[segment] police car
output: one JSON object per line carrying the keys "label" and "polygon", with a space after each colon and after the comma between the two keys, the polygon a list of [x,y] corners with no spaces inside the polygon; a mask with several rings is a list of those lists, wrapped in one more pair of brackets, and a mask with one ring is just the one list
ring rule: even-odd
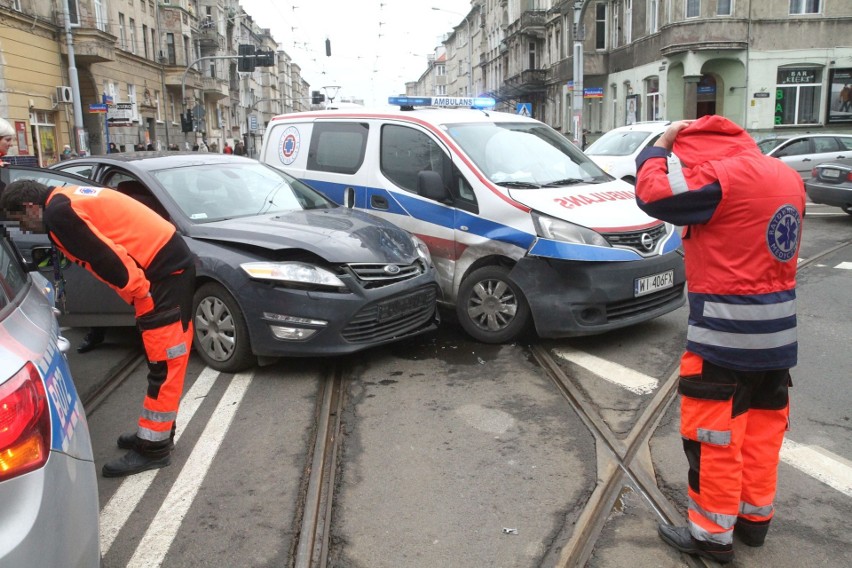
{"label": "police car", "polygon": [[95,467],[86,418],[64,354],[69,347],[68,341],[61,337],[53,309],[52,286],[37,272],[27,273],[27,269],[0,223],[0,504],[0,566],[98,566],[100,562],[99,541],[99,506]]}
{"label": "police car", "polygon": [[563,337],[596,334],[642,322],[674,310],[684,303],[684,275],[679,236],[673,226],[647,216],[637,207],[632,186],[605,173],[559,132],[530,117],[492,111],[493,99],[437,97],[391,97],[388,102],[400,109],[371,111],[362,109],[328,110],[280,115],[270,121],[261,152],[261,160],[306,182],[339,203],[383,217],[426,241],[438,271],[443,303],[455,306],[460,324],[474,339],[496,344],[514,339],[531,324],[540,337]]}

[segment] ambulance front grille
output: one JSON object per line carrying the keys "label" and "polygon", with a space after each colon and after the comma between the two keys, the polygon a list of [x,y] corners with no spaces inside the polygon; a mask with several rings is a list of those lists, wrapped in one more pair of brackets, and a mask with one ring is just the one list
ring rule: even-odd
{"label": "ambulance front grille", "polygon": [[666,226],[663,222],[658,225],[651,228],[634,231],[611,233],[602,233],[602,236],[614,247],[629,248],[643,255],[647,255],[656,250],[659,243],[666,235]]}

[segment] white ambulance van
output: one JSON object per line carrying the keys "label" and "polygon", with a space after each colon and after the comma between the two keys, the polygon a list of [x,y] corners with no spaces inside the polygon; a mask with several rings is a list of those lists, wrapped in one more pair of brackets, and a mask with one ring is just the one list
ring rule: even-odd
{"label": "white ambulance van", "polygon": [[443,302],[454,307],[460,324],[473,338],[486,343],[507,343],[532,325],[539,337],[565,337],[596,334],[649,320],[683,306],[685,277],[680,238],[674,227],[648,216],[636,206],[633,187],[606,174],[560,133],[532,118],[475,107],[494,105],[493,100],[444,97],[391,97],[389,103],[400,107],[385,111],[358,109],[313,111],[276,116],[267,127],[260,160],[306,182],[341,205],[358,208],[388,220],[423,239],[429,247],[437,269]]}

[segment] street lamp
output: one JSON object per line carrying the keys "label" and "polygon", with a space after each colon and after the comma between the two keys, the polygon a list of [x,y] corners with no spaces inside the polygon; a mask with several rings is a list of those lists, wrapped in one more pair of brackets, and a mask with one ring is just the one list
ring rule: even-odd
{"label": "street lamp", "polygon": [[463,17],[466,24],[468,48],[468,96],[474,97],[472,85],[472,45],[471,26],[467,15],[437,7],[431,7],[432,10],[445,12],[455,14]]}

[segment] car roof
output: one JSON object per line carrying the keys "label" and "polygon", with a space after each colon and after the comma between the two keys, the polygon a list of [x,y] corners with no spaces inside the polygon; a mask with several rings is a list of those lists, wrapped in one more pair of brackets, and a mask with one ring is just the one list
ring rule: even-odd
{"label": "car roof", "polygon": [[648,131],[650,132],[663,131],[672,123],[669,121],[642,121],[627,125],[621,126],[608,131],[609,132],[640,131]]}
{"label": "car roof", "polygon": [[272,118],[271,123],[304,119],[317,120],[332,118],[372,118],[381,120],[391,119],[407,121],[423,121],[432,124],[462,123],[525,122],[541,124],[538,120],[522,115],[484,109],[416,107],[412,110],[401,110],[397,108],[383,109],[345,109],[312,111],[283,114]]}
{"label": "car roof", "polygon": [[96,162],[100,164],[133,165],[145,170],[153,170],[186,166],[195,166],[211,164],[241,162],[258,163],[258,161],[252,158],[209,152],[185,151],[140,151],[136,152],[116,153],[101,155],[92,155],[59,162],[52,167],[64,169],[75,164],[82,164]]}

